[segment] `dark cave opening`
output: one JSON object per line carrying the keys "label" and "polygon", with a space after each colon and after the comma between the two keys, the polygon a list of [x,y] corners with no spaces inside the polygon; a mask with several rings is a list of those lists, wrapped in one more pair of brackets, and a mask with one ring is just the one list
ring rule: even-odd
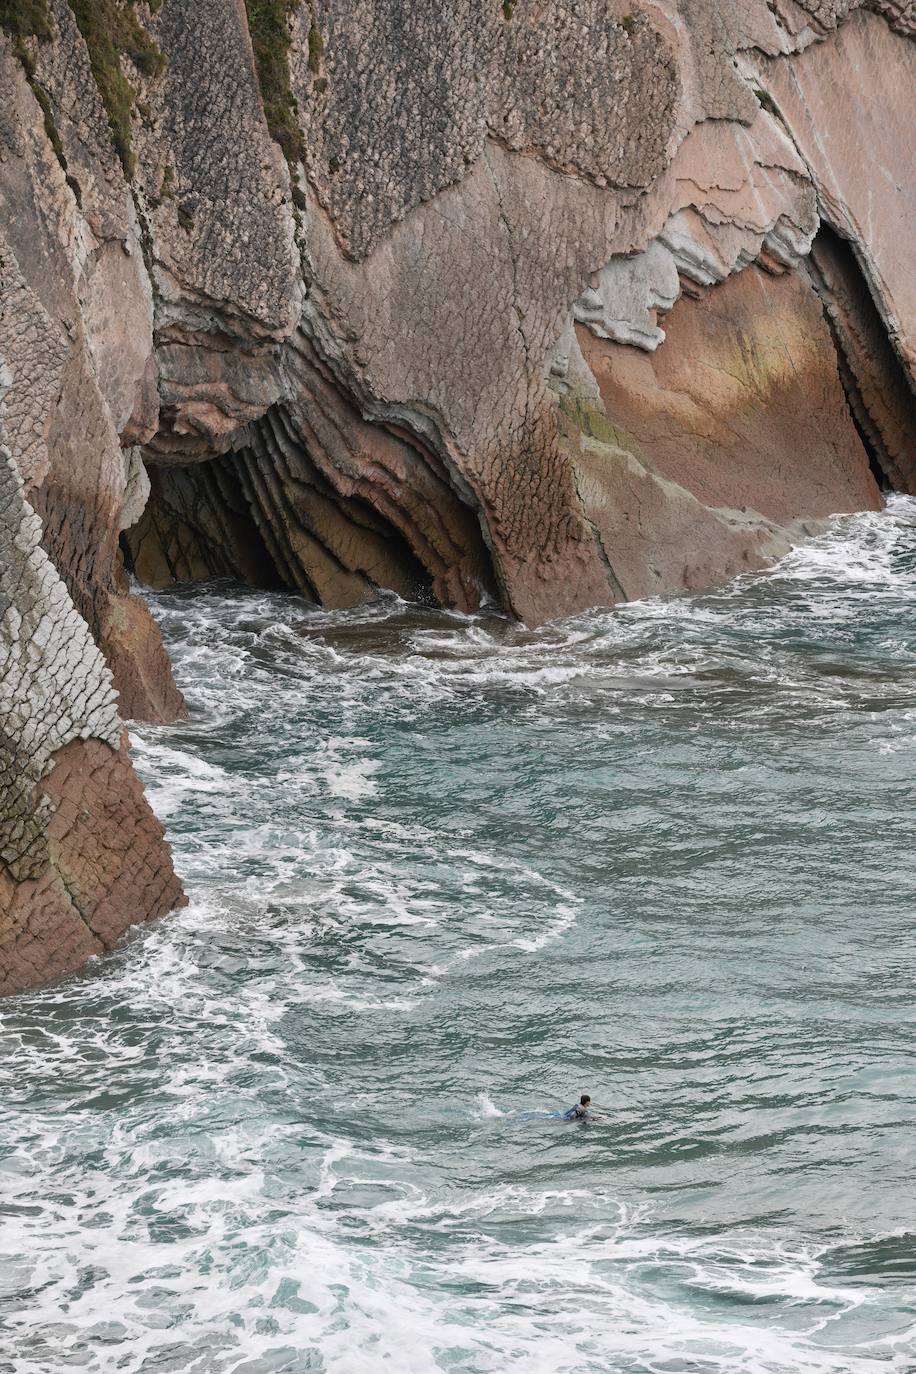
{"label": "dark cave opening", "polygon": [[312,473],[312,484],[274,470],[269,455],[248,448],[188,464],[147,462],[150,495],[139,521],[121,534],[120,544],[126,570],[142,585],[157,589],[229,578],[258,590],[293,591],[309,602],[342,608],[372,599],[382,588],[394,590],[409,600],[437,606],[431,578],[400,533],[359,497],[342,498]]}
{"label": "dark cave opening", "polygon": [[349,395],[307,355],[302,355],[295,399],[275,404],[233,436],[232,450],[208,456],[199,452],[199,434],[185,453],[180,431],[164,432],[144,453],[151,493],[140,520],[121,537],[125,567],[142,584],[157,588],[229,577],[258,589],[287,590],[329,608],[342,609],[369,601],[385,590],[426,605],[472,612],[493,596],[496,580],[477,514],[436,450],[403,424],[366,418]]}
{"label": "dark cave opening", "polygon": [[882,496],[893,493],[896,489],[882,461],[880,453],[867,429],[860,418],[862,407],[853,403],[852,397],[855,389],[855,381],[841,353],[838,358],[839,364],[839,375],[848,401],[853,424],[867,456],[869,470]]}
{"label": "dark cave opening", "polygon": [[277,566],[265,544],[245,497],[230,455],[225,455],[189,465],[147,463],[151,492],[139,521],[121,534],[120,544],[126,570],[143,585],[155,589],[228,577],[263,590],[287,590],[290,585]]}
{"label": "dark cave opening", "polygon": [[893,346],[888,325],[882,316],[864,269],[852,245],[827,224],[820,225],[809,258],[812,281],[820,297],[837,352],[839,374],[857,432],[866,451],[873,476],[882,491],[916,492],[916,397],[906,371]]}

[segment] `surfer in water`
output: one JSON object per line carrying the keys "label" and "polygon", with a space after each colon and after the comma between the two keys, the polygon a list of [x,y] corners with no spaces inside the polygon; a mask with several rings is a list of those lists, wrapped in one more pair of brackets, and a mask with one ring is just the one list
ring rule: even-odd
{"label": "surfer in water", "polygon": [[585,1121],[593,1119],[592,1113],[590,1111],[591,1097],[587,1094],[582,1094],[578,1103],[574,1105],[563,1114],[563,1119],[567,1121]]}

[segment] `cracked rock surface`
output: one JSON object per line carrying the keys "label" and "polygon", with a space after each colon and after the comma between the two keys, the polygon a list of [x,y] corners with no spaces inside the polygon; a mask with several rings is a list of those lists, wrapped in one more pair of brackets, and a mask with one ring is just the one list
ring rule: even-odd
{"label": "cracked rock surface", "polygon": [[110,672],[41,544],[41,524],[24,499],[21,480],[8,447],[0,445],[0,813],[0,992],[10,992],[76,968],[90,955],[110,947],[130,923],[165,913],[182,900],[161,827],[153,815],[130,763]]}
{"label": "cracked rock surface", "polygon": [[163,835],[144,800],[123,740],[123,719],[173,720],[184,708],[156,627],[129,577],[157,588],[224,575],[342,607],[390,590],[466,612],[491,603],[530,623],[642,595],[698,588],[774,559],[830,513],[878,507],[881,485],[912,492],[916,476],[916,279],[914,275],[916,16],[914,0],[746,0],[307,0],[278,6],[290,43],[267,50],[243,0],[113,0],[146,34],[146,54],[114,52],[126,102],[117,107],[69,0],[34,0],[40,35],[0,33],[0,986],[7,991],[66,971],[113,943],[125,927],[182,900]]}

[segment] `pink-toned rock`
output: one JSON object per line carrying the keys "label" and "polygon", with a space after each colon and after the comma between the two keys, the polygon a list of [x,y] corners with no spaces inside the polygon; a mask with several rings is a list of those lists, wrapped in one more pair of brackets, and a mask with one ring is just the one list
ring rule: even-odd
{"label": "pink-toned rock", "polygon": [[821,216],[844,238],[853,242],[891,339],[916,387],[916,273],[913,269],[913,227],[916,222],[916,140],[913,136],[916,77],[916,44],[875,15],[863,11],[853,16],[829,41],[812,45],[794,57],[758,63],[759,75],[803,157],[816,188]]}
{"label": "pink-toned rock", "polygon": [[796,272],[772,277],[752,267],[699,299],[681,298],[666,320],[667,341],[655,354],[598,339],[580,327],[579,345],[598,383],[604,412],[583,402],[567,407],[580,432],[573,431],[573,462],[588,475],[579,488],[623,595],[630,599],[676,587],[694,590],[764,563],[787,550],[789,537],[806,523],[839,512],[879,508],[881,498],[842,393],[832,338],[813,287]]}
{"label": "pink-toned rock", "polygon": [[110,672],[43,547],[40,521],[24,499],[22,482],[9,450],[0,441],[0,991],[13,991],[77,967],[88,955],[110,947],[130,923],[163,913],[182,899],[168,847],[130,763]]}
{"label": "pink-toned rock", "polygon": [[33,876],[18,883],[0,866],[0,994],[13,992],[75,970],[91,955],[112,948],[128,926],[163,914],[185,902],[168,860],[162,828],[150,809],[128,758],[126,739],[118,752],[101,742],[76,740],[55,754],[51,772],[42,779],[36,804],[51,807],[47,830],[47,863]]}
{"label": "pink-toned rock", "polygon": [[912,384],[895,349],[850,245],[825,228],[818,235],[811,253],[812,276],[833,329],[844,387],[857,423],[870,444],[878,465],[895,490],[916,492],[916,409]]}

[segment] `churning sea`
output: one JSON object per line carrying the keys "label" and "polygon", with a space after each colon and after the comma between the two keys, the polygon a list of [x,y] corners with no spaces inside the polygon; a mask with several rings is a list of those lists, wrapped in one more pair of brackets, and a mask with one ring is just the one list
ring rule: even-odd
{"label": "churning sea", "polygon": [[[877,1374],[916,1368],[916,501],[894,498],[884,513],[845,518],[773,570],[707,594],[627,605],[527,631],[491,613],[467,618],[387,599],[349,612],[315,611],[293,598],[213,585],[152,598],[191,716],[177,726],[135,728],[133,750],[192,902],[62,983],[2,1003],[0,1370],[4,1374],[304,1374],[490,1374]],[[572,1127],[549,1115],[588,1090],[606,1120]]]}

